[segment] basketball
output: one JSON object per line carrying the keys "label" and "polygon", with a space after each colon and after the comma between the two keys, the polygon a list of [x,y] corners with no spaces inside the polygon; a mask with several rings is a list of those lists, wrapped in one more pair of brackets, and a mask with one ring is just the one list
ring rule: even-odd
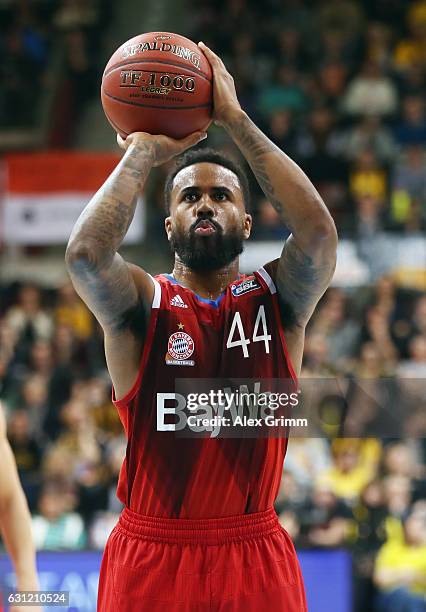
{"label": "basketball", "polygon": [[124,138],[133,132],[141,131],[153,134],[161,134],[178,139],[182,138],[193,132],[207,129],[212,115],[212,72],[209,62],[198,46],[190,40],[177,34],[165,32],[150,32],[135,37],[122,44],[114,53],[107,64],[103,75],[101,89],[101,100],[106,117],[114,129]]}

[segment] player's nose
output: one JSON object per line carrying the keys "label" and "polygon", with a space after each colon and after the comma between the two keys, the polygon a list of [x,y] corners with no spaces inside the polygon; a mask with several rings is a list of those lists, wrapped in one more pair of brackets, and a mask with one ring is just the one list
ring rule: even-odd
{"label": "player's nose", "polygon": [[196,213],[197,217],[206,215],[210,216],[214,216],[215,212],[215,208],[214,208],[212,200],[208,194],[203,194],[198,201],[196,208]]}

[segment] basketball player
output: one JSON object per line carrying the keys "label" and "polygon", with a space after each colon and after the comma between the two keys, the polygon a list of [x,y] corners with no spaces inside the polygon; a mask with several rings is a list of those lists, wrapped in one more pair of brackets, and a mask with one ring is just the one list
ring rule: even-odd
{"label": "basketball player", "polygon": [[138,266],[124,262],[118,251],[134,214],[136,195],[142,190],[151,168],[164,163],[201,140],[206,134],[196,133],[180,141],[136,132],[118,143],[126,150],[121,162],[78,219],[67,246],[66,260],[75,288],[103,326],[107,363],[113,384],[113,398],[128,437],[126,457],[122,467],[117,494],[126,506],[103,551],[97,607],[100,612],[168,611],[191,612],[302,612],[306,610],[303,582],[293,544],[278,522],[273,506],[279,487],[287,442],[286,438],[182,438],[158,426],[168,393],[173,407],[181,401],[174,393],[176,378],[211,378],[294,379],[300,371],[306,323],[329,283],[335,266],[337,236],[333,220],[319,195],[304,173],[256,127],[239,105],[232,78],[219,57],[200,43],[214,69],[214,120],[226,130],[244,155],[264,192],[292,233],[285,245],[281,257],[248,276],[239,275],[238,258],[244,241],[250,237],[252,219],[247,210],[249,196],[246,175],[237,165],[211,150],[188,151],[179,161],[166,183],[165,197],[168,214],[164,226],[175,256],[174,272],[153,277]]}
{"label": "basketball player", "polygon": [[[0,483],[0,529],[6,549],[9,554],[13,564],[17,581],[17,590],[22,591],[37,591],[39,587],[36,568],[35,550],[31,530],[31,518],[25,496],[21,487],[13,454],[6,436],[6,422],[0,402],[0,460],[1,464]],[[11,606],[11,612],[30,610],[34,612],[41,612],[40,607]],[[0,610],[2,610],[2,603],[0,599]]]}

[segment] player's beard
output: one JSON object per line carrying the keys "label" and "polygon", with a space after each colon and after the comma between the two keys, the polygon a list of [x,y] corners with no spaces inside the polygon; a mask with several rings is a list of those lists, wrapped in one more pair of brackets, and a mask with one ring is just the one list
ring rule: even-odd
{"label": "player's beard", "polygon": [[218,270],[229,264],[238,256],[243,252],[243,241],[244,243],[243,231],[234,230],[224,234],[221,226],[215,222],[209,219],[216,229],[214,233],[206,236],[195,234],[195,228],[199,220],[192,225],[187,234],[179,229],[173,230],[171,236],[170,243],[172,251],[176,253],[184,264],[189,268],[197,272],[205,272]]}

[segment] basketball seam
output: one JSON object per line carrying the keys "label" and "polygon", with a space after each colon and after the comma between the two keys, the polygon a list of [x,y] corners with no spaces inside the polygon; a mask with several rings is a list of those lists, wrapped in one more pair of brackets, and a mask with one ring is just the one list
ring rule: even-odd
{"label": "basketball seam", "polygon": [[151,59],[141,59],[137,60],[133,59],[133,60],[126,61],[119,64],[115,64],[106,70],[103,75],[103,79],[107,76],[114,70],[118,68],[132,64],[139,63],[152,63],[166,65],[171,66],[175,68],[184,68],[190,72],[199,76],[211,83],[212,81],[209,77],[202,72],[194,69],[181,63],[175,62],[168,62],[163,60]]}
{"label": "basketball seam", "polygon": [[208,108],[212,106],[212,103],[205,104],[185,106],[162,106],[150,104],[140,103],[134,101],[126,100],[121,99],[111,94],[104,90],[103,92],[105,96],[116,101],[126,104],[136,106],[150,108],[154,108],[158,110],[187,110],[201,108]]}

